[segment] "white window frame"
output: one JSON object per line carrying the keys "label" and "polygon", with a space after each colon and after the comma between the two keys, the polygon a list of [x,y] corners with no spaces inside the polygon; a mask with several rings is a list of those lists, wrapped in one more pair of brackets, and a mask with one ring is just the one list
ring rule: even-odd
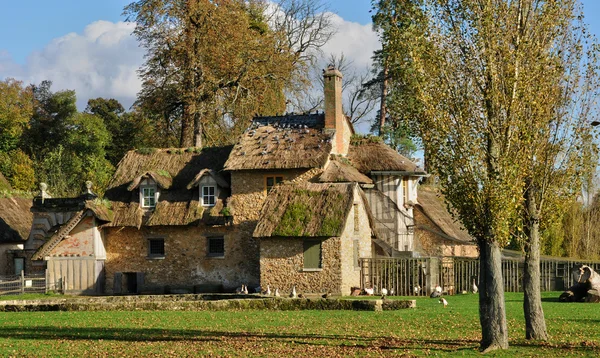
{"label": "white window frame", "polygon": [[[140,204],[142,208],[155,208],[158,200],[158,193],[157,186],[155,185],[142,185],[144,186],[140,186]],[[153,198],[154,202],[153,205],[146,205],[145,198],[151,199],[149,198]],[[144,191],[146,190],[150,190],[150,189],[154,191],[153,197],[152,195],[145,195]]]}
{"label": "white window frame", "polygon": [[[217,197],[217,186],[215,185],[202,185],[200,191],[200,197],[202,205],[202,206],[211,207],[215,205],[216,205]],[[213,192],[212,195],[210,193],[205,195],[204,193],[205,187],[206,189],[213,188]],[[212,203],[207,203],[204,198],[211,198],[212,196],[213,201]]]}

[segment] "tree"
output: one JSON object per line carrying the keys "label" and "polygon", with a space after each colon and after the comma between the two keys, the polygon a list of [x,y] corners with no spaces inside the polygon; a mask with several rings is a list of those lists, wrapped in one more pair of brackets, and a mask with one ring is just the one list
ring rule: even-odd
{"label": "tree", "polygon": [[[260,1],[225,1],[191,0],[185,1],[141,0],[130,4],[124,9],[127,19],[137,22],[134,33],[148,51],[146,63],[139,71],[144,82],[136,105],[159,114],[165,128],[172,137],[174,132],[179,132],[179,146],[201,146],[203,139],[208,145],[233,141],[247,126],[250,120],[256,113],[269,114],[281,113],[285,108],[284,90],[291,80],[292,75],[302,73],[297,69],[304,63],[303,52],[316,46],[321,37],[304,37],[313,33],[313,28],[305,28],[303,32],[296,32],[298,24],[304,23],[302,18],[280,20],[289,14],[285,11],[277,11],[275,16],[270,13],[266,4]],[[289,1],[294,7],[301,2]],[[302,16],[302,11],[293,13]]]}
{"label": "tree", "polygon": [[23,134],[20,147],[36,162],[47,153],[55,149],[66,135],[68,129],[66,124],[67,120],[77,112],[75,91],[69,90],[59,91],[54,94],[51,90],[52,81],[42,81],[40,85],[32,87],[34,100],[34,113],[30,120],[29,128]]}
{"label": "tree", "polygon": [[38,177],[49,185],[54,196],[73,196],[81,194],[83,183],[88,180],[92,181],[96,190],[101,194],[109,181],[114,169],[105,157],[105,149],[109,142],[111,137],[102,120],[99,116],[86,113],[78,113],[66,119],[65,123],[69,129],[62,141],[55,148],[42,158],[39,165]]}
{"label": "tree", "polygon": [[24,88],[21,82],[12,79],[8,79],[4,81],[0,81],[0,152],[8,152],[17,148],[23,132],[29,125],[29,120],[33,112],[33,99],[32,92],[30,87]]}
{"label": "tree", "polygon": [[364,84],[364,89],[378,94],[380,105],[377,120],[373,124],[373,131],[383,138],[390,145],[402,153],[409,156],[413,154],[416,149],[414,141],[417,132],[413,124],[413,119],[420,117],[421,106],[416,93],[416,89],[420,82],[411,53],[415,51],[422,51],[419,47],[423,45],[422,39],[426,30],[427,20],[422,9],[423,1],[419,0],[398,1],[394,0],[372,0],[372,6],[374,13],[372,17],[374,30],[378,33],[383,49],[375,51],[373,56],[375,72],[374,78]]}
{"label": "tree", "polygon": [[111,140],[106,144],[106,157],[114,167],[122,159],[126,152],[132,149],[145,147],[160,146],[164,142],[158,142],[154,134],[156,131],[151,121],[138,112],[125,112],[124,108],[117,100],[113,99],[96,98],[89,100],[85,112],[101,117],[103,122],[111,136]]}
{"label": "tree", "polygon": [[[539,228],[539,191],[543,178],[539,173],[550,168],[557,169],[553,178],[566,177],[567,167],[557,168],[557,161],[545,159],[549,157],[570,160],[575,151],[569,151],[564,141],[554,141],[558,133],[563,133],[563,138],[571,139],[582,133],[576,126],[560,124],[571,116],[579,121],[580,113],[571,111],[573,95],[585,87],[579,87],[573,93],[571,87],[579,83],[580,63],[569,67],[562,51],[577,52],[577,45],[571,41],[569,24],[577,19],[573,10],[574,1],[556,2],[526,0],[485,2],[470,0],[427,1],[426,13],[429,23],[428,32],[419,51],[411,52],[421,80],[417,95],[423,107],[422,117],[416,122],[440,180],[444,194],[469,232],[475,237],[480,249],[480,321],[482,328],[481,350],[486,351],[508,347],[499,249],[510,239],[511,223],[518,222],[524,204],[527,214],[525,225],[529,241]],[[530,297],[525,304],[528,323],[543,322],[543,313],[537,305],[535,269],[536,253],[539,266],[539,242],[528,241],[528,281]],[[544,338],[545,328],[540,324],[539,336],[528,326],[528,338]],[[598,69],[593,63],[584,73]]]}
{"label": "tree", "polygon": [[512,85],[510,96],[514,99],[510,110],[526,124],[518,135],[527,161],[526,166],[522,168],[524,176],[523,221],[523,243],[525,250],[525,266],[523,278],[526,339],[547,339],[546,327],[541,303],[540,280],[540,226],[544,216],[551,219],[555,211],[564,211],[563,203],[571,203],[580,193],[583,173],[592,171],[587,163],[595,150],[590,133],[590,123],[596,118],[594,98],[599,94],[597,64],[594,57],[594,43],[582,43],[587,40],[581,14],[577,10],[575,1],[550,2],[534,0],[520,0],[513,9],[517,17],[513,43],[515,56]]}

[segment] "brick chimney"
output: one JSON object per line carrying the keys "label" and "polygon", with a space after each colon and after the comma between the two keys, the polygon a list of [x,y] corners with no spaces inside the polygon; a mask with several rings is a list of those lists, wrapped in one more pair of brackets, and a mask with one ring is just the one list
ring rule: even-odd
{"label": "brick chimney", "polygon": [[342,110],[342,75],[340,71],[336,69],[333,65],[329,65],[327,69],[323,71],[324,81],[324,96],[325,118],[325,131],[329,131],[335,133],[332,145],[332,154],[347,154],[347,145],[345,145],[345,137],[350,135],[346,129],[346,120]]}

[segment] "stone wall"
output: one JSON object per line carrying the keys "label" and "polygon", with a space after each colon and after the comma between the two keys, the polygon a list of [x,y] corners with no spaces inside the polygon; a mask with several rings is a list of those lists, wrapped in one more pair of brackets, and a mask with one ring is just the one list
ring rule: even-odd
{"label": "stone wall", "polygon": [[432,221],[419,210],[414,210],[415,220],[418,223],[431,229],[431,231],[419,227],[415,231],[415,250],[424,256],[455,256],[478,257],[477,245],[468,243],[462,243],[447,239],[432,231],[438,230],[440,229]]}
{"label": "stone wall", "polygon": [[231,193],[230,204],[234,218],[234,223],[238,224],[243,223],[251,222],[255,225],[267,195],[265,183],[268,176],[282,176],[285,181],[291,181],[306,180],[314,175],[313,171],[305,169],[286,169],[288,170],[268,171],[231,171]]}
{"label": "stone wall", "polygon": [[[15,255],[11,251],[23,250],[23,243],[2,243],[0,246],[0,276],[14,275],[15,271],[14,264],[14,259]],[[27,263],[24,264],[27,265]]]}
{"label": "stone wall", "polygon": [[322,293],[329,292],[335,294],[342,293],[340,248],[341,242],[340,237],[324,238],[322,242],[322,269],[318,270],[305,271],[303,261],[303,238],[263,238],[260,242],[260,256],[261,284],[264,289],[268,284],[273,292],[278,288],[282,296],[287,296],[295,285],[298,293]]}
{"label": "stone wall", "polygon": [[[105,235],[107,253],[106,266],[106,293],[113,293],[115,273],[142,272],[144,277],[140,292],[161,292],[168,286],[192,290],[195,285],[209,284],[222,285],[225,290],[233,290],[243,284],[253,287],[258,286],[259,272],[256,249],[251,240],[234,226],[202,227],[170,227],[166,227],[119,228],[106,228]],[[223,235],[225,246],[224,258],[207,257],[207,237]],[[164,238],[165,258],[149,258],[148,239]]]}
{"label": "stone wall", "polygon": [[360,287],[360,268],[357,258],[368,258],[372,257],[372,251],[371,230],[365,206],[361,198],[358,194],[358,190],[354,189],[354,205],[348,216],[341,238],[341,269],[342,273],[341,284],[341,293],[344,295],[349,295],[353,286]]}

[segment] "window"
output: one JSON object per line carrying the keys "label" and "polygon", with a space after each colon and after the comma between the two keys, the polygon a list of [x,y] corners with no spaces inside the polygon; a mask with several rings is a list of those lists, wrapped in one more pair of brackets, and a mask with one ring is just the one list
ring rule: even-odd
{"label": "window", "polygon": [[164,258],[165,256],[165,250],[164,239],[149,239],[148,241],[149,245],[148,256],[152,258]]}
{"label": "window", "polygon": [[353,204],[354,222],[354,233],[358,233],[359,231],[359,223],[360,225],[359,218],[359,211],[358,204],[356,203]]}
{"label": "window", "polygon": [[208,186],[202,186],[202,205],[205,206],[214,206],[216,202],[216,187],[214,186],[210,186],[206,185]]}
{"label": "window", "polygon": [[354,241],[353,239],[353,255],[354,267],[355,269],[360,267],[359,260],[360,256],[359,251],[359,240],[355,239]]}
{"label": "window", "polygon": [[307,239],[304,242],[304,270],[317,270],[322,268],[321,251],[321,240]]}
{"label": "window", "polygon": [[141,188],[141,203],[143,208],[154,208],[156,205],[156,187],[154,186],[145,186]]}
{"label": "window", "polygon": [[267,176],[265,179],[266,185],[266,189],[268,193],[275,185],[280,183],[284,181],[283,176]]}
{"label": "window", "polygon": [[20,275],[21,273],[24,269],[24,258],[14,258],[14,271],[15,275]]}
{"label": "window", "polygon": [[224,253],[225,249],[224,244],[224,237],[220,236],[222,237],[209,237],[208,240],[208,247],[207,256],[212,257],[224,257]]}
{"label": "window", "polygon": [[406,177],[402,178],[402,187],[403,199],[403,203],[406,204],[409,202],[409,186],[408,179],[409,178]]}

